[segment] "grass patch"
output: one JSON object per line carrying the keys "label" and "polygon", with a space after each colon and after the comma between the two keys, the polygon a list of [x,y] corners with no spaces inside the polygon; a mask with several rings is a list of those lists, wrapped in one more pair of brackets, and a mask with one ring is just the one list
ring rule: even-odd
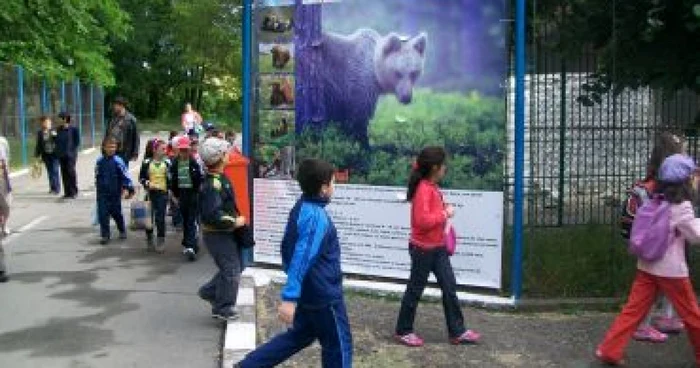
{"label": "grass patch", "polygon": [[[10,164],[11,170],[15,170],[23,168],[25,166],[22,160],[22,142],[20,138],[11,137],[7,137],[8,142],[10,147]],[[27,138],[27,152],[28,166],[33,160],[36,141],[33,135]]]}
{"label": "grass patch", "polygon": [[[636,271],[636,258],[630,255],[616,225],[592,224],[588,225],[526,229],[524,234],[523,291],[524,297],[539,298],[624,297],[628,292]],[[506,229],[505,234],[503,254],[503,269],[504,290],[510,291],[511,271],[512,238],[510,229]],[[700,285],[700,249],[691,246],[688,250],[688,260],[694,285]]]}

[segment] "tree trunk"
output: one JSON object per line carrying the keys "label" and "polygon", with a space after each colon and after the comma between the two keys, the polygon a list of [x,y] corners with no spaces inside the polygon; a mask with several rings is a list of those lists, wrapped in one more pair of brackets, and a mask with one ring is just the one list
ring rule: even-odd
{"label": "tree trunk", "polygon": [[297,0],[294,19],[294,36],[296,67],[296,110],[296,134],[300,133],[308,126],[321,127],[326,118],[324,102],[324,87],[317,70],[323,63],[319,46],[322,39],[322,4],[302,5],[302,0]]}

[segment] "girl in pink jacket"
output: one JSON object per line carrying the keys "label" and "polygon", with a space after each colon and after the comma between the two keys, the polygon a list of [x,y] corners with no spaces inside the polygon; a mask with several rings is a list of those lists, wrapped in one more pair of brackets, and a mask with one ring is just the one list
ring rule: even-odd
{"label": "girl in pink jacket", "polygon": [[652,307],[658,293],[662,292],[671,302],[684,323],[691,343],[694,348],[696,364],[700,365],[700,308],[691,284],[685,254],[685,243],[700,244],[700,219],[696,219],[692,203],[695,191],[694,175],[696,167],[692,159],[686,155],[676,154],[665,159],[659,169],[660,191],[671,205],[669,243],[665,253],[660,259],[652,262],[638,260],[637,274],[633,283],[627,303],[610,328],[596,351],[597,358],[607,364],[618,365],[622,364],[624,350],[637,327]]}

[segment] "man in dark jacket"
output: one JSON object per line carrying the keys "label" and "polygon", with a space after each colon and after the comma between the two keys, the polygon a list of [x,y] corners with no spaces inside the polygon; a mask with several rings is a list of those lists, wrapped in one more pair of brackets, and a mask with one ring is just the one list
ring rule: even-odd
{"label": "man in dark jacket", "polygon": [[117,97],[113,103],[113,117],[109,123],[105,134],[105,138],[109,137],[115,139],[118,145],[117,154],[128,167],[130,161],[136,161],[139,155],[140,141],[136,118],[126,109],[127,101],[122,97]]}
{"label": "man in dark jacket", "polygon": [[71,125],[71,114],[62,111],[59,115],[62,125],[57,128],[55,143],[55,149],[59,162],[64,191],[64,198],[67,199],[76,197],[78,193],[76,169],[76,164],[78,153],[78,148],[80,144],[80,135],[78,129]]}

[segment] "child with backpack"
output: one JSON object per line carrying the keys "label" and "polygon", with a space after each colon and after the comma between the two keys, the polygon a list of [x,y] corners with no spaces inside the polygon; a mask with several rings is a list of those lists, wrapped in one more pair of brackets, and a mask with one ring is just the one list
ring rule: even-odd
{"label": "child with backpack", "polygon": [[409,178],[407,194],[407,200],[411,202],[411,230],[409,244],[409,252],[411,259],[410,277],[403,297],[395,331],[395,338],[399,343],[411,347],[421,347],[425,341],[414,332],[414,320],[419,301],[427,284],[430,272],[434,273],[442,292],[442,298],[448,333],[449,342],[454,345],[478,343],[480,333],[466,328],[461,308],[457,297],[456,282],[446,245],[446,228],[448,219],[454,216],[454,208],[444,202],[438,184],[446,174],[446,151],[441,147],[426,147],[419,153]]}
{"label": "child with backpack", "polygon": [[[683,139],[669,132],[664,132],[658,136],[647,165],[647,174],[644,179],[634,184],[628,191],[627,198],[624,203],[620,222],[622,238],[628,239],[636,211],[656,193],[658,188],[657,175],[663,160],[672,155],[683,152]],[[683,324],[677,317],[668,299],[660,295],[657,301],[661,308],[662,315],[655,318],[654,311],[650,311],[633,335],[634,340],[662,343],[668,340],[668,333],[677,333],[683,329]]]}
{"label": "child with backpack", "polygon": [[681,316],[694,349],[696,364],[700,364],[700,309],[690,281],[688,267],[685,256],[686,241],[693,244],[700,244],[700,220],[695,217],[693,202],[696,185],[693,180],[696,166],[691,158],[682,154],[675,154],[665,159],[658,172],[659,186],[658,194],[639,209],[630,233],[630,249],[638,258],[637,273],[630,291],[628,301],[608,331],[603,341],[596,350],[596,357],[603,363],[615,365],[623,364],[624,350],[637,327],[651,308],[658,293],[663,292]]}
{"label": "child with backpack", "polygon": [[171,165],[171,191],[182,216],[183,226],[183,239],[182,244],[184,248],[183,255],[190,261],[195,261],[199,250],[197,235],[198,197],[203,179],[202,170],[199,164],[191,155],[191,146],[189,138],[183,137],[178,140],[178,155]]}
{"label": "child with backpack", "polygon": [[163,253],[165,249],[165,218],[168,199],[170,176],[170,163],[166,156],[166,142],[156,139],[151,143],[152,147],[152,157],[144,159],[141,168],[139,178],[142,185],[148,194],[152,209],[152,215],[157,233],[157,240],[154,245],[153,232],[153,228],[146,229],[147,243],[147,250]]}

